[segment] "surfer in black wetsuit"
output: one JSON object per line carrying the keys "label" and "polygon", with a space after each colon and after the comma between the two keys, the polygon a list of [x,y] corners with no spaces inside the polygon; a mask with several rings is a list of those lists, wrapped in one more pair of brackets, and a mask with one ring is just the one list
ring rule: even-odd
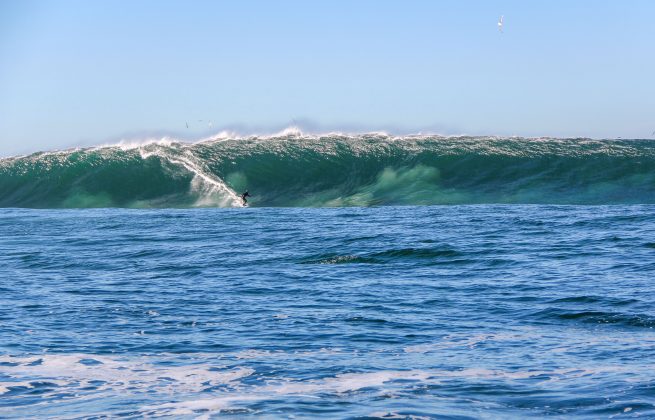
{"label": "surfer in black wetsuit", "polygon": [[247,190],[241,195],[241,196],[243,203],[244,206],[248,205],[247,204],[247,202],[246,197],[250,197],[251,196]]}

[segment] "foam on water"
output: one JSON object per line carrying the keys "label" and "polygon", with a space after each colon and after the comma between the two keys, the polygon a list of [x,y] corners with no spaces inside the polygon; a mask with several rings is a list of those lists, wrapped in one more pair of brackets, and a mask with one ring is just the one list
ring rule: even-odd
{"label": "foam on water", "polygon": [[[242,366],[225,367],[217,356],[198,354],[188,357],[165,355],[135,357],[88,354],[45,354],[28,357],[0,356],[0,372],[4,378],[0,384],[0,393],[11,395],[17,391],[40,388],[40,397],[56,403],[67,393],[66,404],[89,399],[91,395],[118,394],[129,400],[156,393],[158,399],[170,398],[177,401],[143,405],[137,411],[144,415],[176,415],[207,414],[243,410],[253,412],[249,406],[257,402],[293,398],[321,399],[328,395],[365,393],[367,397],[390,398],[418,389],[445,386],[455,380],[476,383],[491,381],[503,386],[520,388],[522,381],[531,380],[531,387],[553,386],[553,382],[573,383],[582,378],[591,381],[625,374],[627,383],[641,381],[655,365],[645,365],[643,374],[631,375],[631,368],[626,366],[601,365],[539,370],[511,371],[481,368],[467,368],[455,370],[434,369],[393,371],[389,370],[340,374],[330,377],[300,380],[259,376],[251,380],[256,374],[256,369]],[[283,352],[272,353],[252,349],[249,353],[264,359],[292,356]]]}
{"label": "foam on water", "polygon": [[132,391],[139,392],[158,392],[173,393],[198,392],[206,388],[231,383],[252,374],[254,370],[247,368],[228,369],[198,362],[184,365],[166,366],[166,359],[117,357],[89,354],[44,354],[37,356],[22,357],[8,356],[0,356],[1,372],[12,381],[0,381],[0,389],[5,393],[16,387],[33,387],[34,383],[52,383],[58,386],[51,391],[58,394],[64,388],[75,391],[90,387],[97,391],[109,390],[124,392]]}

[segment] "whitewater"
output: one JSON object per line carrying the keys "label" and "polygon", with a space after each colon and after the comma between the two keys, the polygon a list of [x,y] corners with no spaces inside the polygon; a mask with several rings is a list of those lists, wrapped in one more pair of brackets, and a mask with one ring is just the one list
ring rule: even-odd
{"label": "whitewater", "polygon": [[655,203],[655,143],[647,140],[538,139],[486,137],[394,136],[383,134],[346,135],[342,134],[309,135],[294,132],[270,137],[229,137],[195,143],[187,143],[170,140],[140,144],[96,147],[64,151],[40,152],[25,156],[0,159],[0,207],[56,208],[117,207],[137,208],[240,207],[239,194],[248,189],[252,196],[251,205],[261,207],[324,207],[400,205],[475,204],[513,203],[518,204],[624,204]]}

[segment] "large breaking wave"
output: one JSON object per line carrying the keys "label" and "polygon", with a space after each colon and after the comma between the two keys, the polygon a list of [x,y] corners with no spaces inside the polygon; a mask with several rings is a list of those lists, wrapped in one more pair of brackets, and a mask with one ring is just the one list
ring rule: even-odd
{"label": "large breaking wave", "polygon": [[150,207],[239,206],[238,192],[249,189],[253,206],[346,206],[496,203],[595,204],[655,203],[655,142],[646,140],[544,139],[414,136],[396,137],[378,134],[308,136],[297,133],[275,137],[253,137],[215,140],[192,144],[170,141],[130,146],[111,146],[65,151],[35,153],[28,156],[0,159],[0,207],[64,208],[93,207]]}

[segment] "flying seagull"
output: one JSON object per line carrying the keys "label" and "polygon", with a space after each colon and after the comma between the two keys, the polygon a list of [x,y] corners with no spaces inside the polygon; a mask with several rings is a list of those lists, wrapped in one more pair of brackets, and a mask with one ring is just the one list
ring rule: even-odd
{"label": "flying seagull", "polygon": [[188,129],[189,128],[188,123],[189,122],[184,123],[186,124],[186,128]]}
{"label": "flying seagull", "polygon": [[500,32],[503,33],[503,23],[504,15],[501,15],[501,16],[497,24]]}

